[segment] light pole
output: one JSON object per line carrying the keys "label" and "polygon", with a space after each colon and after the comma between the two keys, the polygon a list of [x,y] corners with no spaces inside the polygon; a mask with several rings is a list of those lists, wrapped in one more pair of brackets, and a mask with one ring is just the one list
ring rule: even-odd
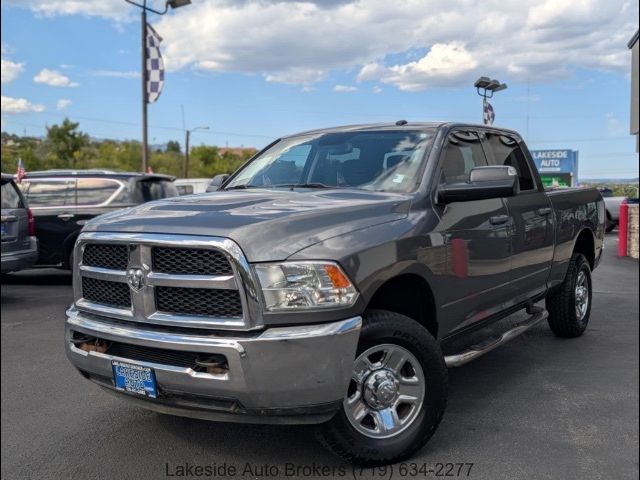
{"label": "light pole", "polygon": [[491,79],[485,76],[481,76],[474,84],[474,86],[479,96],[483,97],[483,120],[486,125],[488,123],[487,118],[485,114],[485,109],[487,104],[487,98],[492,98],[494,93],[500,91],[507,89],[507,84],[503,83],[496,79]]}
{"label": "light pole", "polygon": [[141,74],[142,80],[141,84],[142,88],[142,171],[146,172],[148,168],[148,131],[147,108],[148,101],[147,82],[147,27],[147,22],[146,15],[147,11],[160,15],[166,14],[170,6],[173,9],[191,4],[191,0],[167,0],[163,10],[157,10],[152,8],[147,5],[147,0],[143,0],[141,4],[131,0],[124,0],[137,7],[141,8]]}
{"label": "light pole", "polygon": [[189,130],[188,128],[185,132],[185,154],[184,169],[183,174],[184,178],[188,178],[189,158],[189,146],[191,133],[192,133],[198,130],[208,130],[210,126],[199,126]]}

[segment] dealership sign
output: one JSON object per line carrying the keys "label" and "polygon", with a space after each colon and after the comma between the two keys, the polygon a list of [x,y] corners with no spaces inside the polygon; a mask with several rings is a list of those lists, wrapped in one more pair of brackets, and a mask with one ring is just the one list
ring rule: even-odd
{"label": "dealership sign", "polygon": [[[535,164],[545,183],[545,177],[557,177],[565,180],[558,183],[562,186],[563,184],[572,185],[577,185],[578,171],[578,152],[573,150],[565,149],[559,149],[557,150],[532,150],[531,153]],[[555,184],[559,182],[549,182]]]}

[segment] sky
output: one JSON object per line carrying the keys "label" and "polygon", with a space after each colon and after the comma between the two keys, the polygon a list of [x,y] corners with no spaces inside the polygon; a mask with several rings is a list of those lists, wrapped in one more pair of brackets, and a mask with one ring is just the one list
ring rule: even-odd
{"label": "sky", "polygon": [[[519,130],[531,149],[572,149],[580,151],[580,179],[638,177],[638,160],[634,138],[629,134],[631,53],[626,44],[638,28],[638,1],[618,0],[401,0],[254,1],[246,0],[193,0],[191,5],[147,18],[163,39],[161,47],[167,70],[164,89],[159,100],[149,106],[149,140],[154,144],[184,140],[184,128],[209,127],[193,133],[191,143],[261,147],[279,136],[320,127],[400,120],[482,122],[482,102],[472,85],[481,74],[509,84],[491,100],[496,113],[495,125]],[[141,139],[140,10],[122,0],[1,0],[2,84],[2,130],[18,134],[45,135],[47,126],[67,118],[80,122],[80,128],[95,138]],[[162,1],[148,0],[153,7],[163,9]]]}

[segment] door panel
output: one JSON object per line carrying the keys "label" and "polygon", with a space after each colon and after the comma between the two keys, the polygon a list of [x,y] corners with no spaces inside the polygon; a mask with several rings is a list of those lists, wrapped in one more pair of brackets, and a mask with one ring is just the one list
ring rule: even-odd
{"label": "door panel", "polygon": [[23,181],[21,186],[34,215],[36,228],[36,236],[39,242],[39,253],[38,264],[45,265],[55,265],[65,261],[64,242],[68,236],[79,228],[74,220],[76,215],[75,200],[75,179],[29,179]]}
{"label": "door panel", "polygon": [[[437,288],[441,306],[441,314],[445,331],[449,332],[457,328],[462,328],[485,318],[502,309],[510,294],[507,287],[510,273],[511,242],[510,238],[511,224],[509,212],[503,199],[489,199],[475,201],[450,203],[446,205],[437,205],[433,208],[440,219],[432,232],[441,235],[445,259]],[[467,181],[472,167],[488,165],[476,131],[453,131],[450,136],[441,160],[439,170],[441,184],[455,183]]]}
{"label": "door panel", "polygon": [[544,291],[550,270],[554,247],[554,223],[552,205],[540,185],[536,184],[535,178],[525,155],[525,151],[516,138],[499,133],[487,131],[484,137],[484,142],[489,164],[514,166],[518,173],[520,191],[518,195],[504,199],[513,221],[513,229],[511,239],[512,256],[511,285],[514,300],[518,302],[524,301]]}

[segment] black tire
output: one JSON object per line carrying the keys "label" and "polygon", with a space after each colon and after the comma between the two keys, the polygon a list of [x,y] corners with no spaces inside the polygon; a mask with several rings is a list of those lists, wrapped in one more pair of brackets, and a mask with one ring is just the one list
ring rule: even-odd
{"label": "black tire", "polygon": [[611,232],[615,229],[616,225],[616,224],[612,219],[610,214],[607,210],[606,214],[605,225],[605,229],[606,233],[610,233]]}
{"label": "black tire", "polygon": [[418,414],[408,427],[390,438],[371,438],[356,430],[347,417],[343,408],[328,422],[319,427],[318,435],[322,444],[341,458],[351,463],[369,466],[390,464],[408,458],[427,443],[436,430],[443,416],[446,406],[448,383],[447,369],[439,345],[427,330],[409,317],[392,312],[381,310],[368,310],[363,316],[363,327],[361,331],[356,358],[363,352],[377,345],[389,344],[397,345],[409,351],[417,360],[422,368],[426,385],[424,399]]}
{"label": "black tire", "polygon": [[[585,256],[579,253],[574,253],[571,258],[564,282],[556,289],[548,294],[546,298],[546,308],[549,312],[548,323],[555,336],[566,338],[573,338],[581,336],[587,327],[589,320],[592,302],[592,283],[590,266]],[[578,314],[576,306],[576,283],[581,272],[586,276],[587,287],[588,291],[586,311],[581,319]]]}

